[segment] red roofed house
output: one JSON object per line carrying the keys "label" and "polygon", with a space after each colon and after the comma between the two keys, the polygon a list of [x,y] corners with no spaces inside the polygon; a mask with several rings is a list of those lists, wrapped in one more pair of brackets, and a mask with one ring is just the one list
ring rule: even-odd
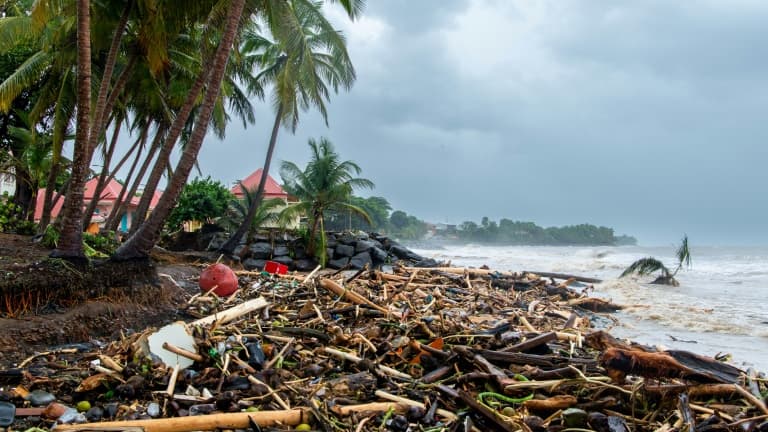
{"label": "red roofed house", "polygon": [[[92,220],[93,229],[102,227],[111,213],[116,210],[115,205],[123,189],[123,185],[112,178],[105,186],[101,194],[96,208]],[[127,207],[126,213],[122,217],[118,230],[122,231],[127,231],[131,224],[140,200],[140,196],[133,196]],[[98,182],[98,178],[93,178],[85,183],[84,198],[84,206],[87,206],[94,198],[94,193]],[[41,218],[45,189],[42,189],[38,192],[35,213],[35,220],[37,221]],[[52,220],[59,214],[64,200],[62,196],[52,210]],[[154,208],[163,192],[155,192],[149,206],[150,211]]]}
{"label": "red roofed house", "polygon": [[[244,199],[245,194],[240,184],[241,183],[249,190],[256,190],[262,177],[263,169],[259,168],[233,187],[232,186],[231,192],[239,199]],[[264,191],[264,200],[275,199],[281,199],[287,205],[291,200],[288,194],[271,176],[267,175]],[[274,211],[279,212],[283,208],[278,208]]]}
{"label": "red roofed house", "polygon": [[[281,198],[287,202],[288,198],[288,195],[276,181],[271,176],[267,175],[264,192],[264,200],[276,198]],[[243,180],[242,183],[248,190],[256,190],[262,177],[263,169],[259,168]],[[244,199],[244,193],[239,182],[230,191],[239,199]]]}

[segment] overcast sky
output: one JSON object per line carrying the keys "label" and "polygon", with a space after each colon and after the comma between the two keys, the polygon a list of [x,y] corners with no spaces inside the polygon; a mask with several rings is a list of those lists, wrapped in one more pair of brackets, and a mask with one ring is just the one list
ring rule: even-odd
{"label": "overcast sky", "polygon": [[[532,221],[544,226],[589,223],[613,227],[618,232],[637,236],[642,244],[672,244],[687,232],[693,244],[768,244],[768,204],[765,197],[768,130],[768,2],[761,0],[676,1],[660,0],[420,0],[369,0],[364,17],[353,23],[344,18],[337,5],[328,11],[345,35],[359,77],[352,91],[332,97],[327,128],[317,114],[304,113],[296,135],[281,130],[272,176],[279,180],[279,160],[291,160],[302,166],[308,160],[307,138],[327,136],[344,159],[355,160],[377,189],[360,194],[384,196],[396,208],[431,222],[459,223],[484,217]],[[256,102],[258,122],[247,129],[233,121],[223,142],[208,138],[198,161],[204,173],[229,184],[262,166],[273,115],[269,103]]]}

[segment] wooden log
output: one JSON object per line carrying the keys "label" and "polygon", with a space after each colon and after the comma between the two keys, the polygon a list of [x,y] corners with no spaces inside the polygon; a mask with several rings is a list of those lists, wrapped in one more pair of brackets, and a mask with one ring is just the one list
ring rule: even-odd
{"label": "wooden log", "polygon": [[548,343],[558,339],[556,332],[547,332],[538,335],[525,341],[509,347],[499,350],[502,352],[524,352]]}
{"label": "wooden log", "polygon": [[392,312],[355,292],[344,288],[333,280],[329,279],[322,279],[319,284],[324,288],[336,294],[345,298],[354,303],[366,305],[381,312],[387,314]]}
{"label": "wooden log", "polygon": [[355,413],[378,413],[387,412],[391,410],[395,413],[400,414],[404,414],[408,411],[409,407],[407,404],[395,402],[374,402],[370,403],[351,405],[335,405],[331,407],[331,411],[340,416],[345,417]]}
{"label": "wooden log", "polygon": [[684,351],[669,351],[653,353],[615,348],[609,348],[603,354],[600,360],[601,364],[612,378],[620,382],[629,374],[652,378],[682,378],[704,383],[710,382],[725,383],[736,383],[743,372],[735,367],[710,358]]}
{"label": "wooden log", "polygon": [[280,424],[294,426],[307,421],[309,413],[303,409],[292,409],[294,410],[224,413],[196,416],[179,417],[155,419],[102,422],[68,425],[56,425],[52,431],[84,431],[107,430],[114,428],[143,428],[144,432],[183,432],[201,430],[232,429],[249,429],[251,421],[260,426],[274,426]]}
{"label": "wooden log", "polygon": [[574,275],[558,273],[545,272],[527,271],[523,271],[523,273],[531,274],[543,277],[566,280],[571,279],[582,282],[587,283],[601,283],[603,280],[599,279]]}
{"label": "wooden log", "polygon": [[566,409],[576,405],[577,403],[577,398],[571,395],[558,395],[545,399],[533,399],[523,402],[523,406],[528,409],[534,411],[553,411],[561,409]]}
{"label": "wooden log", "polygon": [[208,325],[217,322],[219,325],[225,323],[232,321],[242,316],[251,312],[265,308],[270,304],[262,297],[257,297],[226,310],[204,317],[190,323],[191,326],[202,325]]}

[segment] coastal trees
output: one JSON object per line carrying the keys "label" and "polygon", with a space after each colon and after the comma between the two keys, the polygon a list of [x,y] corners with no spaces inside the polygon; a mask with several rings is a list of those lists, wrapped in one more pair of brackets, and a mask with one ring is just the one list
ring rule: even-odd
{"label": "coastal trees", "polygon": [[[251,206],[257,195],[257,188],[249,189],[241,182],[239,182],[240,187],[243,192],[243,199],[232,198],[225,214],[220,223],[223,227],[229,231],[235,231],[244,223],[249,213]],[[250,241],[257,229],[265,224],[278,222],[278,215],[277,210],[284,206],[284,201],[280,199],[269,199],[263,201],[256,212],[250,220],[250,225],[245,234],[245,240]]]}
{"label": "coastal trees", "polygon": [[689,249],[687,235],[684,235],[680,245],[677,249],[675,255],[677,259],[677,265],[674,271],[670,271],[661,261],[653,257],[647,257],[639,259],[628,266],[620,276],[623,277],[633,274],[646,275],[659,271],[660,275],[650,283],[675,286],[679,286],[679,282],[675,278],[676,274],[684,267],[691,267],[691,257]]}
{"label": "coastal trees", "polygon": [[307,252],[318,257],[322,265],[325,261],[325,236],[324,215],[328,210],[349,211],[371,220],[364,210],[350,203],[350,198],[354,189],[373,188],[374,184],[368,179],[355,177],[361,173],[361,168],[353,161],[341,161],[331,142],[324,137],[319,140],[309,139],[308,145],[311,151],[311,159],[303,170],[292,162],[284,161],[281,166],[281,176],[284,182],[284,188],[289,194],[298,198],[299,202],[288,206],[281,213],[281,220],[292,220],[300,216],[306,217],[310,228]]}
{"label": "coastal trees", "polygon": [[329,100],[330,90],[338,92],[339,87],[349,89],[355,79],[355,71],[347,51],[344,38],[324,17],[321,9],[322,3],[305,0],[290,0],[286,8],[287,13],[279,21],[273,19],[268,22],[274,41],[252,31],[245,34],[243,48],[244,54],[251,57],[262,70],[256,77],[256,84],[263,87],[267,84],[273,84],[273,102],[275,109],[275,117],[260,181],[248,212],[241,225],[220,249],[230,255],[242,237],[251,226],[251,222],[261,203],[281,122],[293,132],[298,124],[300,110],[306,110],[313,106],[317,108],[327,123],[327,113],[325,102]]}
{"label": "coastal trees", "polygon": [[231,193],[221,182],[212,180],[209,176],[204,179],[196,179],[184,186],[177,203],[167,219],[167,225],[172,229],[179,229],[185,221],[195,221],[206,222],[219,217],[224,216],[233,197]]}

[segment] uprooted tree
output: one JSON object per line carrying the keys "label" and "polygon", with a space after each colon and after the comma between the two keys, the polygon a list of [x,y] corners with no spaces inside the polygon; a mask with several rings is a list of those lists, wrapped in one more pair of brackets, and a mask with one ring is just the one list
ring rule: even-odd
{"label": "uprooted tree", "polygon": [[687,235],[684,235],[680,245],[676,251],[677,265],[674,271],[670,271],[661,261],[653,257],[645,257],[634,262],[624,270],[620,277],[624,277],[633,274],[644,275],[648,275],[658,271],[661,273],[651,284],[660,284],[674,286],[679,286],[679,282],[675,278],[676,274],[684,267],[689,268],[691,265],[691,257],[689,249]]}

